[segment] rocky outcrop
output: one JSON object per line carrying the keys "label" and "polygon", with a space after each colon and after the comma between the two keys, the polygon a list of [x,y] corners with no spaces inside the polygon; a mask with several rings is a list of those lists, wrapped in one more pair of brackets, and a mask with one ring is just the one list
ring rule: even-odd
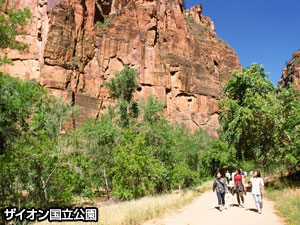
{"label": "rocky outcrop", "polygon": [[286,66],[283,70],[282,76],[279,82],[279,85],[285,87],[289,86],[288,85],[288,83],[292,82],[296,84],[295,85],[300,91],[300,49],[293,54],[292,58],[286,65]]}
{"label": "rocky outcrop", "polygon": [[167,104],[165,115],[175,123],[184,123],[193,130],[204,128],[214,136],[219,127],[217,102],[221,93],[222,87],[229,77],[232,71],[241,69],[240,63],[234,50],[216,36],[214,25],[210,18],[203,16],[201,7],[197,6],[187,10],[183,9],[182,0],[50,0],[9,0],[9,4],[13,4],[19,7],[28,7],[33,14],[33,19],[27,29],[27,34],[18,38],[31,45],[27,52],[21,53],[11,50],[6,52],[14,62],[13,66],[7,65],[4,69],[11,74],[26,79],[36,78],[41,84],[50,88],[55,96],[78,105],[81,109],[81,114],[74,124],[78,125],[89,117],[99,117],[111,103],[106,90],[102,85],[103,81],[112,78],[115,72],[121,70],[125,64],[132,66],[140,75],[138,79],[140,87],[134,96],[138,99],[154,95]]}

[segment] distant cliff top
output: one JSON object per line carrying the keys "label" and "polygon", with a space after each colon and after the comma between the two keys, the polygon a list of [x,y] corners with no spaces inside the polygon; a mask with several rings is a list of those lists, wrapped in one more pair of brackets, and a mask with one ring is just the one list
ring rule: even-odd
{"label": "distant cliff top", "polygon": [[294,82],[297,88],[300,89],[300,49],[293,54],[293,55],[291,59],[283,70],[282,76],[278,84],[284,87],[287,86],[288,82]]}

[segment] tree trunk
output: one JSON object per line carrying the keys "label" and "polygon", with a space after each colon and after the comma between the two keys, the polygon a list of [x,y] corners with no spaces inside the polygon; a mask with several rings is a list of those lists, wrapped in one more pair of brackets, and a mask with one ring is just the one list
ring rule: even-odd
{"label": "tree trunk", "polygon": [[109,200],[109,189],[107,176],[106,171],[104,166],[103,172],[105,180],[105,184],[106,194],[107,200]]}
{"label": "tree trunk", "polygon": [[264,147],[263,158],[263,166],[265,174],[266,175],[267,175],[269,171],[268,168],[269,170],[267,163],[268,165],[268,160],[267,155],[270,149],[271,145],[270,141],[268,139],[265,143]]}

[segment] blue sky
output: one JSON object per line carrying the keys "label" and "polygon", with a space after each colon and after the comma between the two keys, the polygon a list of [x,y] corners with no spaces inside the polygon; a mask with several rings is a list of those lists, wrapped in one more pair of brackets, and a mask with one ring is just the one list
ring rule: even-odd
{"label": "blue sky", "polygon": [[283,1],[261,0],[186,0],[187,8],[203,3],[203,15],[211,18],[214,22],[217,34],[221,38],[227,42],[237,53],[243,67],[250,65],[254,62],[256,62],[264,65],[266,71],[270,73],[271,81],[276,85],[281,76],[286,61],[289,61],[296,50],[300,49],[300,0],[287,0]]}

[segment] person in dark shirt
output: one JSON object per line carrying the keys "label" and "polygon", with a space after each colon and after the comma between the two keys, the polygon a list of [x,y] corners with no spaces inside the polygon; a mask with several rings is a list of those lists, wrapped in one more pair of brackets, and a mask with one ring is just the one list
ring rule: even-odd
{"label": "person in dark shirt", "polygon": [[220,171],[219,170],[216,174],[216,179],[214,180],[213,187],[213,191],[217,190],[216,191],[218,200],[219,210],[222,211],[225,206],[225,193],[229,192],[225,181],[222,177],[222,175]]}

